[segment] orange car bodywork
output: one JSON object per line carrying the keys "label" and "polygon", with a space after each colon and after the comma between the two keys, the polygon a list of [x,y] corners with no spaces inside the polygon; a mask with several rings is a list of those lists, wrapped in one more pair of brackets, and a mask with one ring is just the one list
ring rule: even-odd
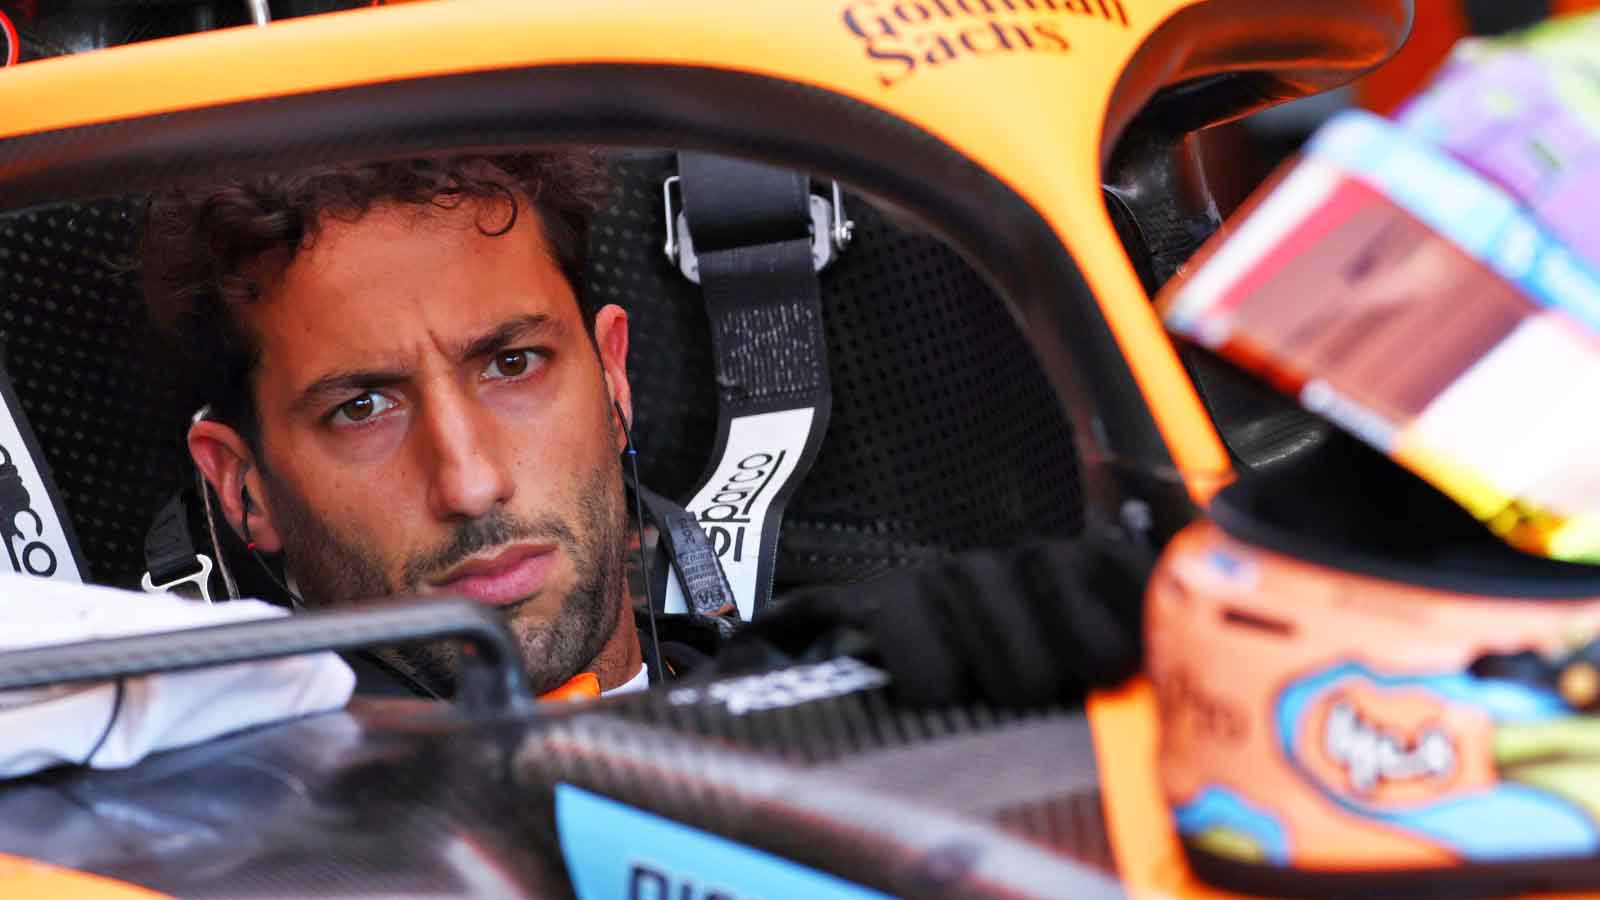
{"label": "orange car bodywork", "polygon": [[0,887],[8,897],[48,897],[57,900],[161,900],[168,896],[120,881],[42,863],[35,860],[0,854]]}

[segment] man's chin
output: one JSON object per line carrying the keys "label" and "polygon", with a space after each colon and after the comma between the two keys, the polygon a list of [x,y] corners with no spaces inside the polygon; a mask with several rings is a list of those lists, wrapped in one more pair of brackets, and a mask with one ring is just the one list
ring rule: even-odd
{"label": "man's chin", "polygon": [[507,611],[507,624],[513,634],[524,669],[534,692],[541,694],[560,686],[587,664],[588,660],[573,660],[571,651],[562,654],[560,645],[564,643],[549,619],[542,616],[530,615],[536,598],[528,598]]}
{"label": "man's chin", "polygon": [[541,694],[553,690],[594,664],[607,636],[601,611],[583,607],[577,596],[569,595],[544,602],[542,595],[533,595],[507,614],[507,623],[517,642],[520,655],[532,689]]}

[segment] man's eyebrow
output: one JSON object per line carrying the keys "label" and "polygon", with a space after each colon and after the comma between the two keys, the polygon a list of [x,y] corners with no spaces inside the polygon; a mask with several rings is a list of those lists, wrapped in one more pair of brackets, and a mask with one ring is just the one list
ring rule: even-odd
{"label": "man's eyebrow", "polygon": [[[464,361],[491,354],[517,341],[529,339],[539,334],[549,334],[560,330],[560,323],[547,314],[531,314],[508,319],[479,336],[464,342],[455,349],[456,361]],[[405,370],[346,370],[332,372],[317,379],[302,390],[292,406],[297,413],[319,404],[321,399],[330,395],[385,387],[404,382],[411,374]]]}
{"label": "man's eyebrow", "polygon": [[456,355],[459,362],[488,355],[504,348],[520,340],[526,340],[536,336],[553,334],[560,331],[560,323],[547,314],[529,314],[510,319],[496,326],[477,338],[471,339],[458,348]]}

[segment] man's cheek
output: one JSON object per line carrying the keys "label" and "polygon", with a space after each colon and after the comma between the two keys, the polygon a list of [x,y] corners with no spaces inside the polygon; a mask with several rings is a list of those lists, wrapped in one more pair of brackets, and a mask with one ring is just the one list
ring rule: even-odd
{"label": "man's cheek", "polygon": [[407,430],[405,420],[398,418],[362,427],[332,433],[325,444],[331,451],[331,456],[344,466],[357,466],[376,472],[391,468],[403,446]]}
{"label": "man's cheek", "polygon": [[388,410],[360,422],[340,424],[320,418],[292,420],[287,427],[294,454],[305,466],[330,473],[341,472],[356,477],[364,470],[375,475],[382,470],[402,464],[398,457],[403,450],[413,425],[411,410],[402,407]]}

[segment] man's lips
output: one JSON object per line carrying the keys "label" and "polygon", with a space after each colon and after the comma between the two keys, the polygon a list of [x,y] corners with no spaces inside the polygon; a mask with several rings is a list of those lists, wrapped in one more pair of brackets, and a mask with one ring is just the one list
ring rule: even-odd
{"label": "man's lips", "polygon": [[547,577],[557,558],[554,545],[519,545],[502,548],[491,555],[470,559],[449,571],[440,579],[430,580],[426,593],[458,595],[495,605],[507,605],[523,599],[536,592]]}

